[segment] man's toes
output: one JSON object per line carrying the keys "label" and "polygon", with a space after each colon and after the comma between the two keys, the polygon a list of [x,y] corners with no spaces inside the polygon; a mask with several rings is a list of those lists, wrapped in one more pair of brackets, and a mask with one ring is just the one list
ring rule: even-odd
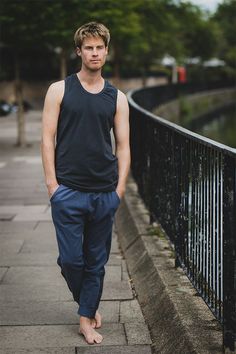
{"label": "man's toes", "polygon": [[97,334],[94,339],[96,341],[94,342],[98,344],[102,342],[103,338],[100,334]]}
{"label": "man's toes", "polygon": [[93,338],[93,337],[82,330],[79,330],[79,334],[83,335],[84,338],[88,344],[92,344],[94,343]]}
{"label": "man's toes", "polygon": [[94,338],[91,334],[91,336],[87,336],[86,339],[87,343],[90,344],[94,344]]}
{"label": "man's toes", "polygon": [[86,335],[85,333],[81,333],[83,334],[85,339],[88,344],[94,344],[94,337],[91,335]]}

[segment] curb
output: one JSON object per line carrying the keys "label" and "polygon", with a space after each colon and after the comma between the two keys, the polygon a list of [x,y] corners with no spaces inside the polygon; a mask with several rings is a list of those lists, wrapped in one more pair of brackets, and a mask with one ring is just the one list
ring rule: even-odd
{"label": "curb", "polygon": [[130,275],[135,287],[135,291],[149,329],[153,343],[153,353],[171,354],[210,353],[223,353],[223,342],[222,328],[204,301],[199,295],[181,268],[175,268],[175,261],[173,249],[165,236],[159,225],[150,225],[148,211],[138,193],[136,184],[130,174],[127,182],[125,195],[116,214],[115,224],[121,249],[125,257]]}

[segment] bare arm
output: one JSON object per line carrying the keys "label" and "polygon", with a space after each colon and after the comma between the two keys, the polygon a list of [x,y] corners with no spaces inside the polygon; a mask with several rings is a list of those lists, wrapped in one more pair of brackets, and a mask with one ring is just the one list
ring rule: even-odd
{"label": "bare arm", "polygon": [[130,156],[129,133],[129,108],[127,100],[125,94],[118,90],[117,109],[114,121],[114,133],[116,145],[116,155],[118,159],[118,169],[119,179],[116,191],[121,198],[125,191],[126,180],[129,172],[130,166],[130,160],[131,160]]}
{"label": "bare arm", "polygon": [[58,187],[58,183],[56,179],[55,166],[55,137],[57,129],[58,119],[59,114],[60,110],[60,104],[63,96],[64,90],[64,81],[60,81],[50,85],[46,95],[44,105],[42,119],[42,128],[41,149],[45,178],[45,182],[48,189],[49,196],[51,196]]}

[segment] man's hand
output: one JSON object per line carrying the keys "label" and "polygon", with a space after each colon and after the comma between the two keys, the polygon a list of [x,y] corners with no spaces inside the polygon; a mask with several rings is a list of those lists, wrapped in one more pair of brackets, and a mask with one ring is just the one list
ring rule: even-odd
{"label": "man's hand", "polygon": [[125,192],[125,189],[121,187],[117,187],[116,192],[121,200],[121,198],[122,198]]}
{"label": "man's hand", "polygon": [[53,197],[52,196],[56,191],[59,187],[59,185],[57,182],[56,184],[47,186],[48,190],[48,191],[49,198]]}

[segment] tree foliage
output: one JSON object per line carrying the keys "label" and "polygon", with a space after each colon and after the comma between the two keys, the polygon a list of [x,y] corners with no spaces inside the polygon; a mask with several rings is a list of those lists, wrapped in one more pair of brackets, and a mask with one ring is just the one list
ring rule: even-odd
{"label": "tree foliage", "polygon": [[236,34],[235,36],[236,30],[236,0],[226,0],[219,5],[217,10],[212,20],[218,25],[220,30],[222,34],[222,40],[219,44],[219,54],[221,58],[225,60],[229,66],[229,69],[233,74],[232,69],[235,74],[236,64]]}
{"label": "tree foliage", "polygon": [[[1,45],[12,49],[13,57],[17,55],[22,58],[23,62],[28,60],[31,52],[39,47],[42,54],[46,51],[51,51],[51,56],[61,63],[61,77],[66,76],[66,66],[73,51],[73,35],[76,29],[84,23],[91,21],[99,21],[104,23],[111,31],[110,59],[113,76],[119,77],[121,71],[135,70],[140,73],[145,73],[161,58],[167,53],[175,57],[180,64],[187,57],[199,57],[204,60],[217,55],[223,58],[233,67],[236,61],[235,39],[236,21],[236,0],[225,0],[218,8],[214,16],[207,15],[198,7],[189,2],[178,0],[93,0],[25,0],[21,1],[13,0],[2,0],[0,4],[1,36]],[[57,55],[55,49],[59,50],[59,58]]]}

